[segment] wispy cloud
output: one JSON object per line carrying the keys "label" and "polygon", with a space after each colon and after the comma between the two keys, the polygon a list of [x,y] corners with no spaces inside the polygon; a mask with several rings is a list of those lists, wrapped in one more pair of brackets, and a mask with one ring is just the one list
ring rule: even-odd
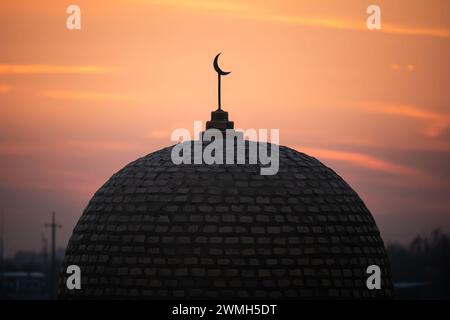
{"label": "wispy cloud", "polygon": [[384,139],[368,138],[353,135],[347,136],[341,136],[327,137],[326,142],[332,145],[336,145],[348,147],[359,147],[375,149],[384,149],[388,148],[397,150],[420,151],[450,151],[450,143],[439,139],[426,140],[426,142],[414,140],[407,143],[403,141],[399,141],[391,140],[388,145]]}
{"label": "wispy cloud", "polygon": [[424,120],[429,125],[422,131],[426,136],[433,137],[439,137],[446,129],[450,128],[450,115],[446,114],[442,114],[411,106],[387,106],[381,109],[381,111],[387,114],[390,114],[408,118],[412,118]]}
{"label": "wispy cloud", "polygon": [[423,134],[431,138],[440,137],[444,131],[450,128],[450,114],[434,112],[418,106],[398,104],[391,104],[375,102],[362,102],[358,103],[354,103],[355,107],[363,106],[368,111],[376,113],[381,113],[406,118],[422,120],[425,124],[425,128],[422,130]]}
{"label": "wispy cloud", "polygon": [[29,143],[29,144],[25,143],[13,142],[15,143],[10,143],[3,141],[0,144],[0,155],[7,156],[29,156],[41,148],[36,144]]}
{"label": "wispy cloud", "polygon": [[[262,7],[260,3],[253,5],[239,3],[228,1],[211,1],[189,0],[178,1],[172,0],[132,0],[135,2],[158,5],[172,6],[194,10],[212,11],[243,19],[277,22],[303,26],[346,30],[361,31],[367,31],[366,23],[364,16],[359,20],[355,20],[332,17],[314,17],[271,12],[266,8]],[[443,38],[450,38],[450,29],[446,28],[394,25],[396,24],[383,23],[382,28],[379,32],[396,35],[419,36],[425,36]]]}
{"label": "wispy cloud", "polygon": [[366,154],[353,152],[349,152],[337,150],[317,148],[298,147],[297,150],[311,155],[320,159],[343,161],[351,164],[360,167],[376,171],[379,171],[392,174],[397,174],[409,176],[422,177],[425,175],[418,170],[407,166],[398,164],[377,158]]}
{"label": "wispy cloud", "polygon": [[49,91],[43,91],[40,95],[48,98],[62,100],[77,100],[100,101],[134,101],[138,100],[136,97],[124,94],[114,93],[92,92],[78,91],[56,90],[51,90]]}
{"label": "wispy cloud", "polygon": [[13,87],[11,85],[1,84],[0,85],[0,94],[5,93],[7,93],[11,91]]}
{"label": "wispy cloud", "polygon": [[241,2],[235,2],[219,0],[210,1],[198,0],[185,0],[181,1],[175,0],[130,0],[133,2],[145,4],[161,5],[178,7],[183,8],[195,9],[206,10],[211,10],[223,12],[233,12],[235,13],[249,11],[256,8],[253,6],[247,5]]}
{"label": "wispy cloud", "polygon": [[450,38],[450,29],[446,28],[417,27],[411,26],[404,26],[389,24],[384,23],[380,32],[394,34],[402,35],[419,36],[426,36],[444,38]]}
{"label": "wispy cloud", "polygon": [[0,64],[0,75],[12,75],[35,74],[81,74],[102,73],[106,73],[114,71],[112,68],[100,66],[86,65],[64,65],[42,64]]}
{"label": "wispy cloud", "polygon": [[148,133],[148,137],[154,139],[164,139],[169,140],[171,135],[171,130],[167,129],[168,130],[152,130],[152,131]]}
{"label": "wispy cloud", "polygon": [[[317,18],[311,18],[299,16],[283,15],[262,14],[254,17],[254,18],[269,21],[274,21],[287,23],[305,26],[325,28],[359,31],[368,31],[363,18],[361,21],[346,19],[341,19],[329,17]],[[382,33],[415,36],[425,36],[446,38],[450,38],[450,30],[443,28],[433,28],[400,26],[384,23],[379,31]]]}
{"label": "wispy cloud", "polygon": [[112,151],[117,152],[135,150],[139,149],[139,145],[126,142],[117,141],[103,140],[69,140],[64,143],[76,149],[81,150],[92,150],[100,152],[108,151]]}

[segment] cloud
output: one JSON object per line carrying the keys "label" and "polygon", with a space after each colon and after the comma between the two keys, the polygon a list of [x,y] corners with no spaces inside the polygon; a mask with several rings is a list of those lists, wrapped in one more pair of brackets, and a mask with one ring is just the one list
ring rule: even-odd
{"label": "cloud", "polygon": [[360,167],[376,171],[380,171],[386,173],[404,175],[409,176],[422,177],[425,175],[416,169],[377,158],[366,154],[328,149],[301,147],[302,148],[295,148],[300,151],[311,155],[321,159],[343,161],[351,164]]}
{"label": "cloud", "polygon": [[[359,31],[368,31],[364,20],[358,21],[347,19],[340,19],[328,17],[320,18],[311,18],[299,16],[265,14],[265,15],[254,16],[257,19],[268,21],[274,21],[287,23],[305,26],[326,28]],[[426,36],[444,38],[450,38],[450,30],[442,28],[425,28],[402,26],[391,25],[383,23],[379,32],[390,34],[414,36]]]}
{"label": "cloud", "polygon": [[52,90],[48,91],[41,92],[41,96],[53,99],[64,100],[76,100],[99,101],[136,101],[137,99],[136,97],[128,95],[113,93],[88,92],[82,91],[53,90]]}
{"label": "cloud", "polygon": [[28,156],[35,155],[50,154],[52,150],[61,150],[65,148],[71,148],[71,149],[81,151],[85,154],[88,152],[92,153],[105,152],[119,152],[139,150],[142,146],[124,141],[106,140],[91,139],[87,140],[77,139],[70,139],[66,140],[59,140],[55,142],[47,142],[46,145],[30,141],[28,142],[10,142],[12,143],[4,142],[0,143],[0,155],[7,156]]}
{"label": "cloud", "polygon": [[[345,19],[333,17],[312,17],[268,12],[268,9],[261,6],[262,5],[253,6],[227,1],[210,1],[188,0],[179,1],[171,0],[151,0],[147,1],[141,0],[134,0],[134,2],[149,4],[170,6],[190,9],[211,11],[226,14],[235,17],[243,19],[263,21],[278,22],[302,26],[334,29],[358,31],[368,31],[366,24],[365,18],[358,20]],[[381,28],[378,32],[397,35],[418,36],[425,36],[443,38],[450,38],[450,29],[446,28],[437,28],[397,25],[393,24],[383,23]]]}
{"label": "cloud", "polygon": [[172,130],[167,129],[165,130],[152,130],[152,131],[148,133],[148,137],[154,139],[162,139],[169,140],[171,136]]}
{"label": "cloud", "polygon": [[450,115],[431,111],[416,106],[397,104],[390,104],[374,102],[361,102],[354,105],[361,105],[365,106],[367,111],[391,115],[400,117],[420,120],[426,123],[426,127],[422,131],[423,134],[428,137],[435,138],[440,137],[450,126]]}
{"label": "cloud", "polygon": [[350,169],[347,169],[347,175],[352,173],[352,167],[357,167],[369,170],[377,174],[374,177],[385,186],[391,186],[406,188],[414,187],[429,188],[448,188],[448,181],[441,176],[431,174],[409,166],[385,160],[369,155],[363,153],[337,150],[333,149],[302,147],[295,147],[296,150],[306,153],[317,158],[322,161],[342,162],[350,165]]}
{"label": "cloud", "polygon": [[1,84],[0,85],[0,94],[7,93],[11,91],[13,87],[11,85]]}
{"label": "cloud", "polygon": [[229,1],[217,0],[212,1],[192,0],[185,0],[181,1],[177,0],[131,0],[134,2],[145,4],[161,5],[168,6],[187,8],[192,9],[209,10],[227,12],[238,12],[251,11],[252,6],[246,5],[242,3],[233,2]]}
{"label": "cloud", "polygon": [[409,140],[407,144],[403,141],[393,140],[389,141],[389,145],[387,145],[386,141],[382,139],[381,140],[352,135],[348,136],[344,135],[344,136],[327,137],[326,141],[332,145],[336,145],[350,147],[359,147],[375,149],[386,149],[386,148],[398,150],[419,151],[450,151],[450,143],[446,141],[435,139],[423,141],[419,141],[416,139],[413,141]]}
{"label": "cloud", "polygon": [[104,151],[123,152],[121,151],[139,150],[139,145],[126,142],[103,140],[69,140],[64,142],[71,147],[76,149],[85,151],[89,150],[102,152]]}
{"label": "cloud", "polygon": [[444,38],[450,38],[450,29],[446,28],[435,28],[421,27],[403,26],[387,24],[383,23],[380,31],[386,33],[403,35],[418,36],[426,36]]}
{"label": "cloud", "polygon": [[3,141],[0,144],[0,155],[7,156],[28,156],[32,154],[37,150],[40,148],[35,144],[27,144],[15,142],[16,143],[10,143]]}
{"label": "cloud", "polygon": [[41,64],[0,64],[0,75],[12,75],[35,74],[86,74],[105,73],[112,72],[113,69],[105,67],[100,66],[78,65],[63,65]]}

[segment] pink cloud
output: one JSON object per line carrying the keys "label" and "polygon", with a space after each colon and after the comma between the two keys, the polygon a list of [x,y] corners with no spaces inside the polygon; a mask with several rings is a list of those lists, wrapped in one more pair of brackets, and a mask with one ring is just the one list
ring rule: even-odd
{"label": "pink cloud", "polygon": [[56,90],[52,90],[50,91],[46,91],[40,94],[48,98],[62,100],[76,100],[99,101],[133,101],[137,100],[136,97],[131,96],[117,93],[91,92],[78,91]]}
{"label": "pink cloud", "polygon": [[320,159],[334,160],[343,161],[359,167],[382,172],[410,176],[422,177],[424,174],[416,169],[407,166],[401,165],[361,153],[340,151],[336,150],[316,148],[301,147],[296,149],[319,158]]}
{"label": "pink cloud", "polygon": [[364,107],[366,111],[390,115],[410,119],[416,119],[424,122],[425,126],[421,131],[425,136],[432,138],[439,138],[446,130],[450,128],[450,114],[436,112],[420,107],[412,105],[396,104],[377,102],[369,102],[358,102],[350,103],[353,107],[358,108]]}
{"label": "pink cloud", "polygon": [[0,64],[0,75],[6,75],[29,74],[74,74],[97,73],[105,73],[110,72],[113,70],[107,67],[88,65],[64,65],[42,64]]}
{"label": "pink cloud", "polygon": [[64,142],[72,148],[87,150],[102,151],[122,151],[137,150],[141,148],[138,145],[126,142],[115,141],[101,140],[70,140],[66,142]]}
{"label": "pink cloud", "polygon": [[[177,1],[173,0],[161,1],[160,0],[150,1],[134,0],[146,4],[163,5],[170,6],[192,10],[202,10],[235,17],[242,19],[251,20],[275,22],[301,26],[343,30],[360,31],[365,32],[368,30],[364,20],[358,20],[332,16],[322,17],[314,17],[306,15],[297,15],[286,12],[277,13],[272,11],[269,6],[264,6],[259,3],[256,5],[245,5],[230,1],[207,1],[191,0]],[[413,36],[422,36],[442,38],[450,39],[450,29],[446,28],[422,26],[412,26],[384,23],[380,32],[394,35]]]}

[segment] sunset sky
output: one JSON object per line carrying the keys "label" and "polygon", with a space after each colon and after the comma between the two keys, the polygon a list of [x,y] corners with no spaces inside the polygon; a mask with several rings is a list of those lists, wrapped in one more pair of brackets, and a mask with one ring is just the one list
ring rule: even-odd
{"label": "sunset sky", "polygon": [[[213,57],[221,51],[220,63],[223,69],[233,72],[222,81],[222,104],[237,128],[280,128],[280,143],[316,157],[343,177],[358,193],[374,215],[385,242],[409,242],[417,233],[428,232],[437,227],[450,232],[450,0],[399,0],[393,1],[335,0],[294,1],[106,0],[23,0],[0,2],[0,210],[4,211],[6,252],[8,256],[19,250],[40,250],[42,232],[49,238],[49,230],[44,228],[54,210],[63,228],[58,231],[58,246],[65,246],[73,228],[92,195],[113,173],[137,158],[171,144],[170,135],[175,128],[192,128],[195,120],[206,121],[216,106],[217,75],[212,66]],[[366,28],[367,6],[375,3],[381,7],[382,29],[371,31]],[[66,9],[71,3],[81,7],[81,30],[68,30]]]}

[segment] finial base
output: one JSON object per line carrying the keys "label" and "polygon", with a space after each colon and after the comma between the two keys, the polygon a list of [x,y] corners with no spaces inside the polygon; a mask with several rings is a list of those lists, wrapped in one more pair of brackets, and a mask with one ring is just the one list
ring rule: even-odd
{"label": "finial base", "polygon": [[234,122],[228,120],[228,112],[218,109],[218,110],[211,112],[211,120],[206,122],[206,130],[211,129],[217,129],[223,131],[227,129],[234,129]]}

